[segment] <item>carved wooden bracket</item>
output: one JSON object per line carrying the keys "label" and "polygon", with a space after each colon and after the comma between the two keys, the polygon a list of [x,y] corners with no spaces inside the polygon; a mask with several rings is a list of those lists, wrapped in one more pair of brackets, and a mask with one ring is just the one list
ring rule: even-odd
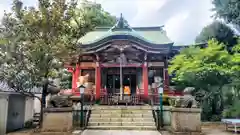
{"label": "carved wooden bracket", "polygon": [[95,54],[97,62],[101,61],[100,60],[100,58],[98,54]]}
{"label": "carved wooden bracket", "polygon": [[144,61],[147,61],[147,53],[145,53],[144,56]]}

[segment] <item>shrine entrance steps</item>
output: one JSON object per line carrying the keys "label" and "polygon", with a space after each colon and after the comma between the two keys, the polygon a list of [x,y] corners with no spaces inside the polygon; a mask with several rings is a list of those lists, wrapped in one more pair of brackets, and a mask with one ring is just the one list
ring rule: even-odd
{"label": "shrine entrance steps", "polygon": [[152,112],[152,107],[150,106],[145,105],[141,106],[98,106],[96,105],[92,107],[92,110],[90,118],[88,124],[88,129],[94,129],[121,130],[156,130],[156,128],[154,118]]}

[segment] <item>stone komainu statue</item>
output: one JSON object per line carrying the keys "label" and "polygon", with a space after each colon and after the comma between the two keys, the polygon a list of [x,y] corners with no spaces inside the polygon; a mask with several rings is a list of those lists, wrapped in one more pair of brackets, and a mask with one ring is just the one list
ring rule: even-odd
{"label": "stone komainu statue", "polygon": [[71,94],[63,94],[65,93],[61,92],[61,89],[57,87],[57,86],[52,83],[49,83],[48,85],[48,89],[47,93],[50,94],[50,99],[48,101],[48,107],[70,107],[72,106],[72,102],[70,98],[71,96]]}
{"label": "stone komainu statue", "polygon": [[175,97],[173,103],[174,101],[173,105],[174,107],[189,108],[197,108],[198,106],[197,100],[196,102],[194,95],[193,97],[192,94],[193,90],[194,92],[194,88],[190,87],[186,87],[188,88],[185,88],[183,92],[184,94],[184,96],[180,97]]}

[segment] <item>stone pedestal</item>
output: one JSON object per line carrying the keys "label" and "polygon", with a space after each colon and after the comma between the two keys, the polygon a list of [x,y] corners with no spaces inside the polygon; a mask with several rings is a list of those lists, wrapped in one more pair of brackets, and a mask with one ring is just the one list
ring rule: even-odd
{"label": "stone pedestal", "polygon": [[43,123],[41,131],[44,132],[67,132],[72,130],[72,108],[47,108],[44,110]]}
{"label": "stone pedestal", "polygon": [[170,109],[171,115],[171,131],[173,134],[180,135],[200,135],[201,133],[201,109],[197,108],[172,108]]}

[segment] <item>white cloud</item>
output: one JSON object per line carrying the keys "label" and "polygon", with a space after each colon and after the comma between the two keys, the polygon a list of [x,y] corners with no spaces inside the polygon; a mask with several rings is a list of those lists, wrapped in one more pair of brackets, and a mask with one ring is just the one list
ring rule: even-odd
{"label": "white cloud", "polygon": [[107,11],[111,13],[111,14],[119,17],[121,13],[123,14],[126,19],[130,22],[135,15],[136,17],[137,11],[138,10],[136,5],[136,1],[139,1],[137,0],[97,0],[95,1],[101,3],[103,8]]}
{"label": "white cloud", "polygon": [[[167,34],[170,38],[171,36],[171,40],[175,41],[181,39],[181,35],[183,34],[180,33],[182,29],[181,28],[184,24],[185,26],[185,22],[189,16],[189,12],[184,11],[186,12],[179,13],[173,16],[166,21],[165,30],[166,28]],[[183,30],[182,33],[184,32]]]}
{"label": "white cloud", "polygon": [[213,5],[211,4],[211,0],[130,0],[95,0],[102,4],[103,8],[109,12],[119,16],[120,13],[123,13],[124,16],[128,21],[131,26],[159,26],[164,25],[168,35],[174,42],[181,44],[189,44],[194,43],[195,38],[200,32],[203,27],[212,22],[212,17],[211,19],[212,14],[211,10]]}
{"label": "white cloud", "polygon": [[144,0],[139,0],[141,1],[136,1],[137,4],[136,4],[138,11],[137,9],[137,13],[131,21],[130,20],[131,25],[136,26],[147,26],[146,24],[150,25],[148,26],[157,25],[162,25],[160,24],[156,24],[156,21],[153,21],[157,19],[156,17],[159,9],[166,3],[166,0],[152,0],[148,1]]}
{"label": "white cloud", "polygon": [[[4,11],[9,12],[12,6],[12,1],[14,0],[0,0],[0,18],[2,18],[4,14]],[[22,0],[24,4],[24,6],[32,6],[36,7],[37,5],[37,0]]]}
{"label": "white cloud", "polygon": [[11,7],[11,2],[5,2],[7,1],[3,2],[0,2],[0,18],[2,18],[4,14],[4,11],[9,11]]}
{"label": "white cloud", "polygon": [[[211,0],[90,0],[95,1],[101,3],[103,8],[107,11],[116,16],[119,16],[121,12],[128,21],[131,26],[159,26],[164,25],[168,35],[174,42],[182,44],[188,44],[193,43],[196,36],[200,33],[201,29],[212,21],[211,15],[212,15],[211,9],[212,7]],[[0,17],[3,13],[3,9],[9,9],[11,2],[4,2],[0,1]],[[23,0],[25,5],[29,5],[36,6],[36,0]]]}
{"label": "white cloud", "polygon": [[[167,18],[165,24],[167,32],[170,38],[174,41],[181,44],[190,44],[194,42],[196,36],[201,32],[202,28],[212,22],[214,20],[210,17],[212,16],[212,11],[211,13],[212,6],[211,1],[207,0],[195,1],[194,2],[190,0],[185,0],[186,3],[181,4],[186,8],[176,10],[171,17]],[[180,3],[179,6],[181,5]]]}

